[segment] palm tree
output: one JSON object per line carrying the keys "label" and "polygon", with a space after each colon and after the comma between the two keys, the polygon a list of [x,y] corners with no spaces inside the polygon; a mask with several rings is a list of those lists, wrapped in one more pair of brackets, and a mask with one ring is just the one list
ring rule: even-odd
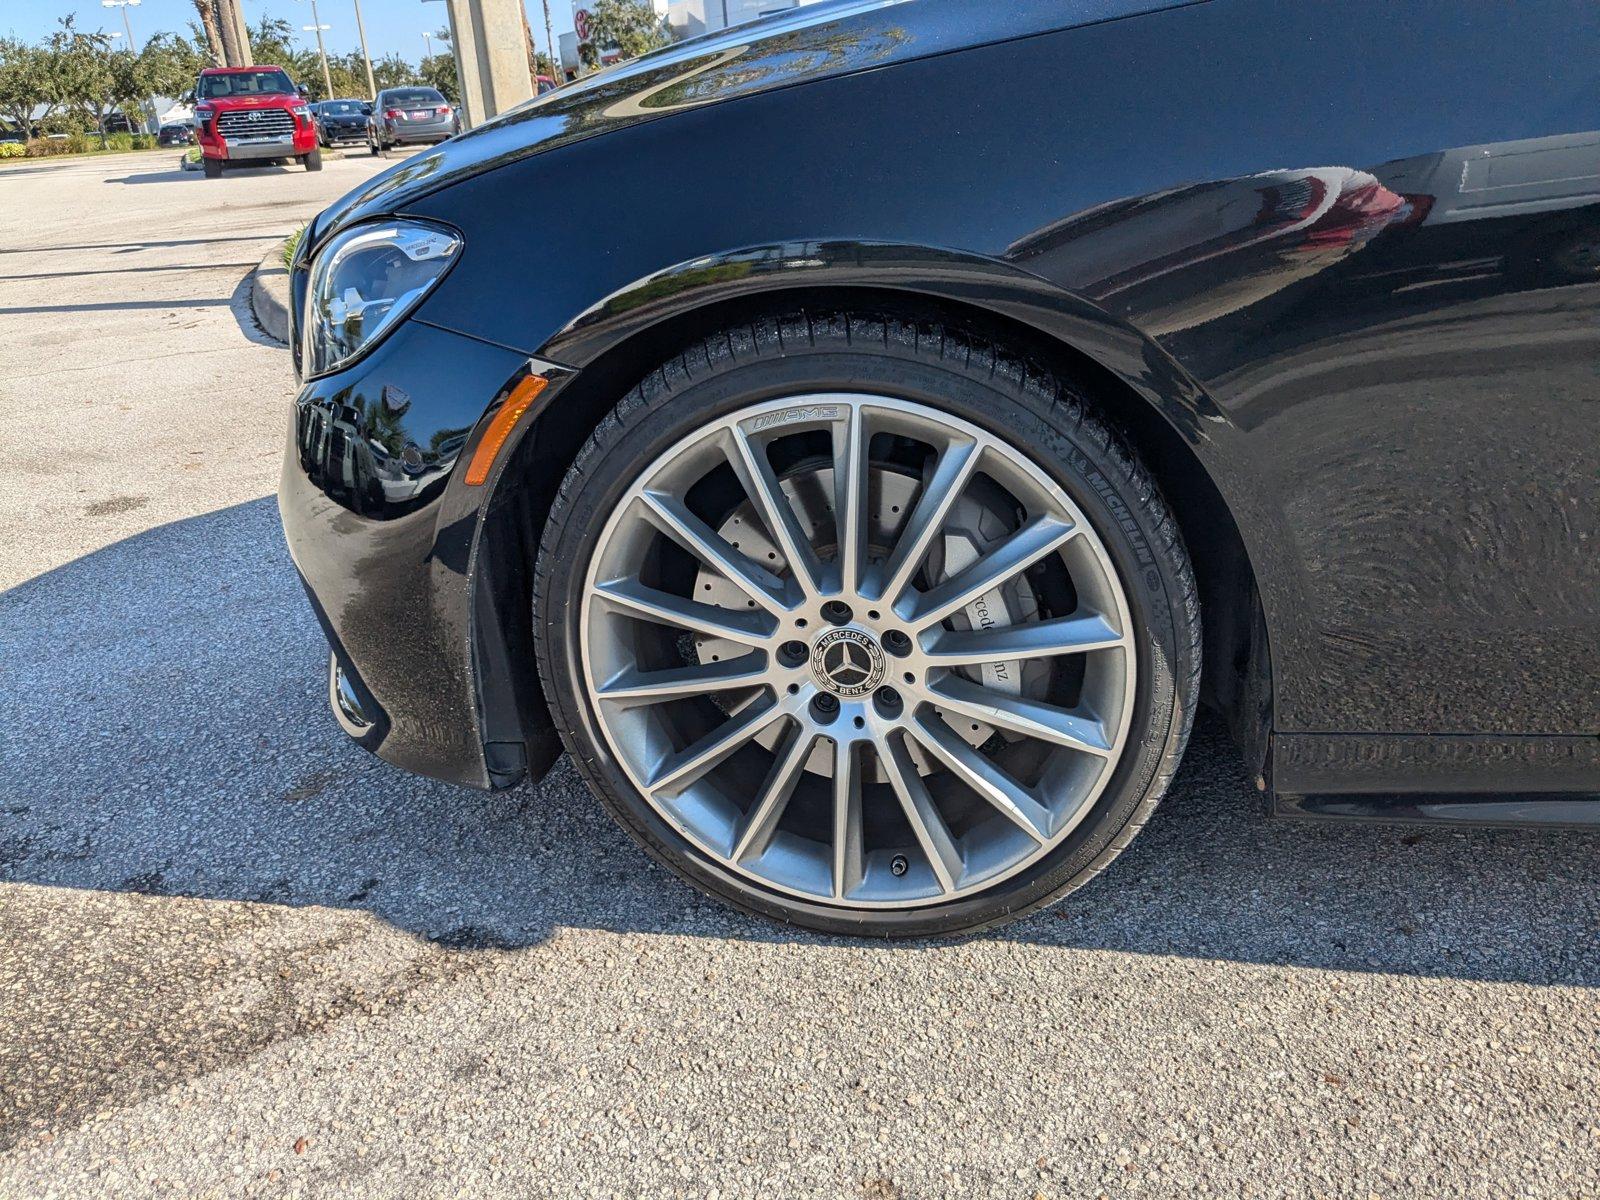
{"label": "palm tree", "polygon": [[225,65],[224,44],[213,0],[193,0],[205,36],[206,48],[213,66]]}

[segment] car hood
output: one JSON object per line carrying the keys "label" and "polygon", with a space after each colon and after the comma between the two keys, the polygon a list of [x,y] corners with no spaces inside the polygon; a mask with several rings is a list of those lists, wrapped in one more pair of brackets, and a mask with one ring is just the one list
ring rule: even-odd
{"label": "car hood", "polygon": [[1004,4],[974,4],[969,0],[825,0],[662,49],[526,102],[421,155],[405,160],[334,203],[313,224],[304,246],[307,253],[335,230],[362,219],[393,215],[424,196],[472,176],[581,139],[713,103],[994,42],[1182,6],[1170,0],[1009,0]]}

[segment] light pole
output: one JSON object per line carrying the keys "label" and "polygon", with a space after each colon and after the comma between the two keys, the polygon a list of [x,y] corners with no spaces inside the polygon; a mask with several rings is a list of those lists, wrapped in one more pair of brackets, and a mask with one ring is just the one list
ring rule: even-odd
{"label": "light pole", "polygon": [[369,89],[369,98],[375,103],[377,93],[372,64],[365,35],[360,3],[360,0],[354,0],[354,8],[358,32]]}
{"label": "light pole", "polygon": [[[549,0],[543,0],[543,12],[546,35],[546,48],[550,63],[552,84],[558,86],[565,82],[564,73],[561,67],[557,50],[553,39]],[[536,96],[538,91],[536,82],[535,90]]]}
{"label": "light pole", "polygon": [[[129,53],[139,53],[131,31],[131,24],[126,10],[130,7],[136,7],[141,4],[141,0],[101,0],[101,6],[105,8],[120,8],[124,26]],[[155,105],[153,99],[147,101],[150,108],[153,123],[157,126],[156,132],[159,132],[159,114],[155,112]]]}
{"label": "light pole", "polygon": [[304,31],[315,31],[325,88],[325,99],[333,98],[333,92],[323,36],[323,32],[332,27],[321,22],[318,14],[316,0],[309,0],[313,18],[313,24],[301,26]]}
{"label": "light pole", "polygon": [[425,43],[425,52],[424,63],[430,60],[433,55],[431,48],[431,34],[428,30],[421,33]]}

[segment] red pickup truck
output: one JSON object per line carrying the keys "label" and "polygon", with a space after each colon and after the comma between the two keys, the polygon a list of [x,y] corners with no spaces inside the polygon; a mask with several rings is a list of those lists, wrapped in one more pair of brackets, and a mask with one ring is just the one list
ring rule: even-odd
{"label": "red pickup truck", "polygon": [[195,126],[206,178],[218,178],[227,164],[250,160],[297,158],[309,171],[321,170],[321,156],[316,128],[305,97],[282,68],[275,65],[208,69],[201,71],[196,89]]}

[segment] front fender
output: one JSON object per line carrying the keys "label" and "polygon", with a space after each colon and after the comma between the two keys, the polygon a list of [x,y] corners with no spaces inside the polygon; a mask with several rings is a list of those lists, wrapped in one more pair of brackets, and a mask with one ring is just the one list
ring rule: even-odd
{"label": "front fender", "polygon": [[580,368],[653,329],[713,306],[742,301],[760,303],[787,292],[800,297],[855,291],[897,293],[986,311],[1026,326],[1094,360],[1146,400],[1193,446],[1209,439],[1211,428],[1228,420],[1199,384],[1152,339],[1095,305],[1011,264],[957,249],[868,241],[798,239],[704,255],[655,271],[611,292],[563,325],[540,349],[540,357]]}

